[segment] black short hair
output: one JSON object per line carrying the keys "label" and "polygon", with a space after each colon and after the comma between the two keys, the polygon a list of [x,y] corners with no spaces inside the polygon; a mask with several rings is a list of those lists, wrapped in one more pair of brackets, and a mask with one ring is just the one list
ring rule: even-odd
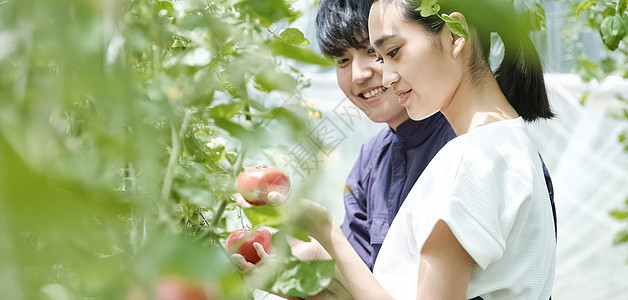
{"label": "black short hair", "polygon": [[368,28],[368,17],[371,5],[374,0],[320,0],[318,7],[318,12],[316,18],[316,32],[318,42],[321,52],[329,56],[341,56],[347,49],[352,48],[361,49],[369,47]]}

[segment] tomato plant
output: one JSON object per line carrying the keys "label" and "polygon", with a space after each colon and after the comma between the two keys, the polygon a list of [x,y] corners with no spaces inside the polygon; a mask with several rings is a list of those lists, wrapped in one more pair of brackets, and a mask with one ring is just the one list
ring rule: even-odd
{"label": "tomato plant", "polygon": [[[251,294],[236,267],[230,264],[223,246],[229,224],[245,223],[246,219],[230,197],[235,191],[234,183],[244,164],[254,160],[273,161],[309,129],[308,114],[312,110],[303,104],[300,92],[309,85],[296,64],[329,65],[330,61],[314,53],[299,30],[290,26],[301,14],[287,1],[216,0],[211,2],[188,0],[87,1],[83,0],[36,1],[32,0],[7,0],[0,3],[0,127],[0,273],[7,274],[0,282],[0,299],[10,299],[62,298],[124,299],[132,286],[148,292],[162,276],[171,275],[214,286],[218,299],[247,299]],[[325,269],[316,288],[323,288],[330,270],[327,264],[309,263],[309,272]],[[270,130],[280,130],[286,135],[272,136]]]}

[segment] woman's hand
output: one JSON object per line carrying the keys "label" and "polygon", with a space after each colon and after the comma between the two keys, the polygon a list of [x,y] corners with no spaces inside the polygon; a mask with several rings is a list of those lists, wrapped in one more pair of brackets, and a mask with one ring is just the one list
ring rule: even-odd
{"label": "woman's hand", "polygon": [[298,212],[293,215],[295,225],[307,232],[313,237],[324,245],[325,245],[325,241],[329,239],[335,224],[327,208],[324,206],[315,202],[305,199],[300,199],[298,205]]}
{"label": "woman's hand", "polygon": [[[327,208],[320,204],[306,199],[295,200],[299,202],[294,204],[296,208],[296,212],[292,215],[295,225],[307,232],[316,239],[323,238],[328,238],[332,230],[334,222]],[[233,197],[239,207],[244,208],[249,208],[251,206],[240,193],[234,193]],[[283,197],[279,192],[270,192],[267,197],[272,200],[275,197]]]}
{"label": "woman's hand", "polygon": [[[292,254],[301,261],[316,260],[331,260],[331,256],[317,239],[318,236],[326,239],[326,241],[330,241],[334,226],[337,227],[328,210],[323,206],[310,200],[302,199],[295,203],[296,209],[292,216],[294,224],[311,235],[311,240],[307,242],[287,236],[287,241],[290,247]],[[267,274],[266,269],[271,265],[276,268],[277,259],[265,252],[264,248],[258,243],[252,244],[261,260],[257,265],[246,261],[240,254],[233,254],[232,259],[237,266],[248,274],[246,276],[252,287],[261,286],[254,280],[257,274]],[[319,294],[303,298],[286,297],[285,295],[278,295],[292,300],[304,299],[311,300],[354,299],[343,285],[337,276],[341,276],[337,269],[335,278],[331,282],[329,286]],[[237,193],[232,196],[239,207],[244,208],[252,207],[241,194]],[[266,228],[274,234],[278,229],[271,228]],[[271,192],[268,197],[271,198],[276,196]]]}
{"label": "woman's hand", "polygon": [[245,200],[243,196],[239,193],[236,193],[232,195],[237,205],[241,208],[248,208],[253,206]]}
{"label": "woman's hand", "polygon": [[[260,268],[253,268],[257,265],[249,262],[240,254],[232,254],[232,259],[241,270],[249,272],[260,272],[258,271],[253,271]],[[260,243],[254,241],[253,246],[256,251],[257,255],[260,257],[261,261],[265,262],[269,260],[270,255],[268,254]],[[256,274],[251,274],[254,276]]]}
{"label": "woman's hand", "polygon": [[[263,274],[267,274],[266,267],[267,264],[273,265],[273,257],[266,252],[262,245],[256,242],[253,246],[261,260],[258,265],[248,262],[241,254],[233,254],[232,259],[238,267],[247,273],[246,277],[250,285],[254,286],[258,284],[258,273],[263,278]],[[327,260],[332,258],[316,240],[312,238],[310,242],[305,242],[294,238],[288,237],[288,243],[291,248],[292,254],[300,260],[304,261],[311,260]],[[353,299],[348,292],[336,278],[333,278],[328,287],[316,295],[310,296],[304,298],[292,297],[276,294],[290,300],[324,300]]]}

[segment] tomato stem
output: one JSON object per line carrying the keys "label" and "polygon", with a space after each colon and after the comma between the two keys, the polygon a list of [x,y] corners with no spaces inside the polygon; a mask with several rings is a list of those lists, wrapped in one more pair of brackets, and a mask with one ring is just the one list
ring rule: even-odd
{"label": "tomato stem", "polygon": [[220,204],[217,210],[211,224],[211,227],[216,227],[225,210],[227,203],[227,199],[223,199],[220,203]]}
{"label": "tomato stem", "polygon": [[187,127],[191,112],[190,110],[186,110],[180,129],[177,133],[174,122],[171,123],[171,136],[172,150],[165,174],[161,194],[161,199],[163,202],[167,201],[170,195],[171,191],[172,184],[174,177],[174,168],[179,159],[180,154],[182,145],[181,144],[180,139],[184,134]]}

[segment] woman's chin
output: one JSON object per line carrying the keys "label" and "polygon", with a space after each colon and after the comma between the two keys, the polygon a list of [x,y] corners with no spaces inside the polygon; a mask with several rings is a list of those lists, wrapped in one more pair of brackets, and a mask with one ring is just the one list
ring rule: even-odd
{"label": "woman's chin", "polygon": [[412,120],[418,121],[421,120],[425,119],[431,116],[437,112],[438,111],[430,111],[416,110],[409,108],[407,108],[408,114]]}

